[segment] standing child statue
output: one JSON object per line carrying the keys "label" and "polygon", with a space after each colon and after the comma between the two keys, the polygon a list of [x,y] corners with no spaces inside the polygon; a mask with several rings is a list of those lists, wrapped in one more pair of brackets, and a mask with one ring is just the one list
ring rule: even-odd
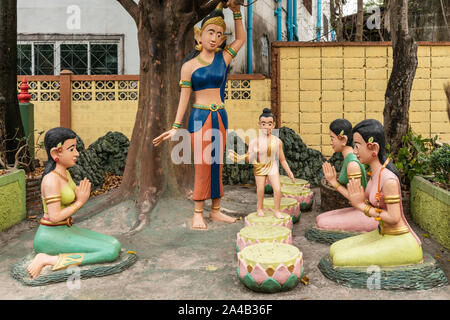
{"label": "standing child statue", "polygon": [[258,124],[260,132],[259,136],[251,140],[249,144],[249,152],[242,156],[237,155],[233,150],[230,150],[230,155],[234,162],[245,160],[247,162],[252,164],[257,190],[257,216],[264,216],[264,209],[263,205],[264,197],[264,191],[266,179],[268,179],[273,188],[274,200],[275,204],[274,209],[274,216],[280,219],[284,218],[280,210],[281,194],[281,187],[279,169],[277,159],[278,158],[282,166],[293,183],[295,183],[295,179],[285,158],[282,141],[277,137],[272,135],[272,131],[275,127],[275,116],[272,114],[271,109],[265,108],[259,118]]}

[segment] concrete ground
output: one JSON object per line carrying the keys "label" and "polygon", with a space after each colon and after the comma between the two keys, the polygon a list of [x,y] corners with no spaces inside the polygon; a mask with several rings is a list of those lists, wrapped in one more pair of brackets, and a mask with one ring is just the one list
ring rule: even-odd
{"label": "concrete ground", "polygon": [[[371,299],[431,299],[450,299],[450,285],[425,291],[394,291],[359,289],[353,289],[342,286],[324,277],[317,267],[319,260],[328,253],[329,245],[311,242],[304,237],[306,229],[314,223],[315,218],[319,213],[320,193],[318,188],[314,188],[315,194],[315,203],[312,211],[302,213],[300,222],[294,225],[293,234],[293,244],[303,252],[305,272],[310,281],[308,286],[301,284],[291,291],[278,294],[263,294],[250,291],[238,279],[236,273],[237,262],[235,248],[236,233],[244,226],[243,218],[232,225],[209,221],[209,231],[192,231],[189,227],[189,219],[193,211],[193,201],[181,199],[162,199],[152,213],[149,224],[139,232],[131,237],[124,234],[132,228],[136,219],[136,211],[132,201],[125,202],[83,221],[76,223],[82,227],[118,237],[124,248],[137,252],[139,259],[131,268],[119,274],[103,277],[82,280],[79,286],[71,286],[64,282],[40,287],[27,287],[10,277],[9,270],[14,262],[31,252],[37,223],[25,221],[8,231],[0,234],[0,299],[191,299],[195,300],[210,299],[226,300],[267,299],[293,299],[297,300],[314,299]],[[225,186],[225,195],[222,202],[222,206],[235,212],[234,216],[243,217],[256,209],[256,191],[254,187]],[[412,223],[412,226],[422,240],[424,251],[436,257],[450,280],[450,253],[431,238],[422,236],[425,232]],[[87,205],[93,205],[105,196],[99,196],[89,201]],[[210,202],[206,202],[206,209],[210,209]],[[206,216],[210,210],[205,210]]]}

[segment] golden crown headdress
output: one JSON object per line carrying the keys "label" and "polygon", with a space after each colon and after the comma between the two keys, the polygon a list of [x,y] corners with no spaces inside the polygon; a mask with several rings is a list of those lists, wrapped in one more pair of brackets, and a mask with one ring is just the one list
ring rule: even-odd
{"label": "golden crown headdress", "polygon": [[[225,33],[226,28],[226,24],[224,20],[221,16],[215,16],[217,17],[213,17],[205,21],[201,28],[201,29],[197,27],[194,27],[194,33],[200,35],[205,29],[208,25],[212,24],[217,25],[223,28],[223,29]],[[216,6],[215,10],[218,11],[222,12],[223,10],[223,4],[222,2],[218,2],[220,3]]]}

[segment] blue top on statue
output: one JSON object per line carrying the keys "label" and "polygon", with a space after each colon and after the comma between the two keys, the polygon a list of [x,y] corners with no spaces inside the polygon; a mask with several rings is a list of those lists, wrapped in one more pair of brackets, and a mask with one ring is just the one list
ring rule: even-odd
{"label": "blue top on statue", "polygon": [[192,88],[193,91],[198,91],[206,89],[217,88],[221,88],[221,98],[224,103],[224,92],[229,66],[227,68],[225,61],[223,57],[223,52],[219,50],[215,55],[213,60],[211,64],[204,67],[201,67],[195,70],[191,76]]}

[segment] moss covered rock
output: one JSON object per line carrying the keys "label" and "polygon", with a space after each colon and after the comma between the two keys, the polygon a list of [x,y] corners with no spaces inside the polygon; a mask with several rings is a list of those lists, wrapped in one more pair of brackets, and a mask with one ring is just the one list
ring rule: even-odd
{"label": "moss covered rock", "polygon": [[100,188],[104,182],[104,176],[106,172],[109,172],[118,175],[122,175],[124,169],[129,146],[130,142],[126,136],[119,132],[108,132],[107,134],[99,138],[86,149],[85,149],[83,141],[77,136],[77,149],[80,154],[76,165],[69,169],[73,179],[77,184],[85,177],[91,181],[93,190]]}

